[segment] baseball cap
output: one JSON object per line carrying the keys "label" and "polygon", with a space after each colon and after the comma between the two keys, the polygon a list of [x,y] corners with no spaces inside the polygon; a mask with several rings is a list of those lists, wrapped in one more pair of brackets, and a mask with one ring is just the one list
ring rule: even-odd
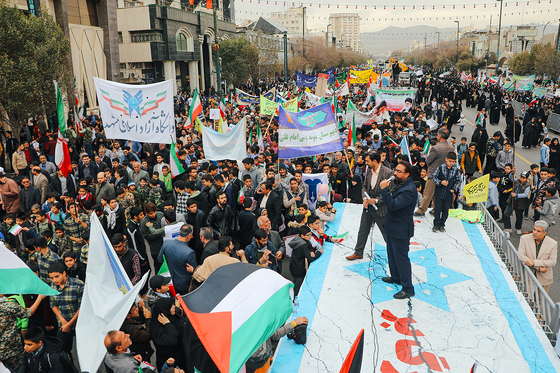
{"label": "baseball cap", "polygon": [[4,168],[0,167],[0,177],[5,177],[6,175]]}
{"label": "baseball cap", "polygon": [[165,277],[161,275],[154,275],[150,280],[149,284],[151,288],[155,291],[156,289],[160,288],[164,285],[168,284],[172,281],[170,277]]}
{"label": "baseball cap", "polygon": [[528,178],[529,176],[529,171],[523,171],[520,175],[520,177]]}

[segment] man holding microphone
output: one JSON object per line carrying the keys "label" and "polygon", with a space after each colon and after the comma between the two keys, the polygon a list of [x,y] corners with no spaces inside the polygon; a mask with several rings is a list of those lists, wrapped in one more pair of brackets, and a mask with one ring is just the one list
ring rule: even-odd
{"label": "man holding microphone", "polygon": [[411,263],[408,255],[410,242],[410,238],[414,235],[414,228],[413,213],[415,208],[417,197],[417,191],[411,176],[412,167],[409,162],[404,161],[398,164],[394,171],[394,180],[382,180],[379,185],[381,189],[380,193],[386,207],[386,212],[384,225],[385,233],[385,238],[387,245],[387,253],[390,275],[382,278],[383,282],[398,284],[402,285],[402,290],[392,296],[396,299],[405,299],[415,295],[412,279]]}

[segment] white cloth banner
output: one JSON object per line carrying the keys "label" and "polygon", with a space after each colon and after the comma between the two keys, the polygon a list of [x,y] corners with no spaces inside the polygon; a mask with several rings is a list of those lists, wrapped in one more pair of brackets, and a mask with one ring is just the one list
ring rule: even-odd
{"label": "white cloth banner", "polygon": [[319,184],[328,184],[328,177],[326,173],[307,174],[303,173],[302,176],[302,180],[307,184],[309,188],[308,201],[308,206],[311,211],[315,211],[315,206],[317,202],[320,197],[324,197],[329,203],[330,199],[330,193],[319,194]]}
{"label": "white cloth banner", "polygon": [[147,85],[130,85],[104,80],[94,77],[94,81],[101,115],[103,119],[105,134],[108,139],[123,139],[144,142],[169,144],[175,141],[175,128],[173,98],[173,80]]}
{"label": "white cloth banner", "polygon": [[76,326],[77,353],[81,371],[86,372],[97,372],[107,351],[104,345],[104,339],[107,333],[112,330],[119,330],[130,310],[132,305],[148,277],[148,273],[133,287],[119,259],[101,225],[101,224],[94,212],[91,216],[90,238],[88,262],[85,285]]}
{"label": "white cloth banner", "polygon": [[209,160],[222,160],[226,159],[241,160],[247,157],[246,144],[246,125],[245,118],[243,118],[232,128],[226,134],[221,134],[205,126],[201,126],[202,132],[202,136],[205,158]]}
{"label": "white cloth banner", "polygon": [[164,228],[165,232],[164,241],[169,240],[177,239],[179,236],[179,232],[181,228],[184,223],[182,222],[177,222],[177,223],[170,225],[165,226]]}

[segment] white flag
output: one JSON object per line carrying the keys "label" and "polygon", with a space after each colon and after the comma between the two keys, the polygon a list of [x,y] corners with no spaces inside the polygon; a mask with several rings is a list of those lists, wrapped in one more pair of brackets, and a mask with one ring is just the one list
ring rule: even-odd
{"label": "white flag", "polygon": [[89,254],[84,291],[76,326],[77,353],[80,366],[82,372],[96,372],[101,364],[106,353],[106,349],[104,345],[104,339],[107,333],[112,330],[119,330],[131,308],[133,303],[148,277],[149,273],[145,274],[141,280],[133,287],[119,259],[102,227],[100,222],[95,213],[92,213],[91,218]]}
{"label": "white flag", "polygon": [[204,151],[206,160],[222,160],[226,159],[239,160],[243,159],[247,156],[246,145],[246,125],[245,118],[243,118],[231,129],[226,134],[221,134],[205,126],[201,126]]}

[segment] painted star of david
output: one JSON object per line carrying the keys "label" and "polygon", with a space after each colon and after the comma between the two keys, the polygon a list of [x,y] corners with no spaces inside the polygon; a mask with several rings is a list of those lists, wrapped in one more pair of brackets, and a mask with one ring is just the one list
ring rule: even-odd
{"label": "painted star of david", "polygon": [[[472,278],[461,273],[439,265],[434,248],[429,248],[408,253],[411,261],[411,262],[424,268],[426,272],[427,281],[415,284],[415,299],[421,300],[434,306],[449,312],[449,306],[445,290],[445,286],[469,280]],[[393,299],[393,294],[401,289],[399,285],[389,284],[382,281],[382,277],[386,276],[387,260],[387,256],[386,247],[375,243],[375,248],[374,255],[375,259],[373,263],[365,262],[347,266],[345,268],[362,276],[373,279],[371,299],[373,304]],[[413,267],[413,277],[414,275],[414,265]]]}

